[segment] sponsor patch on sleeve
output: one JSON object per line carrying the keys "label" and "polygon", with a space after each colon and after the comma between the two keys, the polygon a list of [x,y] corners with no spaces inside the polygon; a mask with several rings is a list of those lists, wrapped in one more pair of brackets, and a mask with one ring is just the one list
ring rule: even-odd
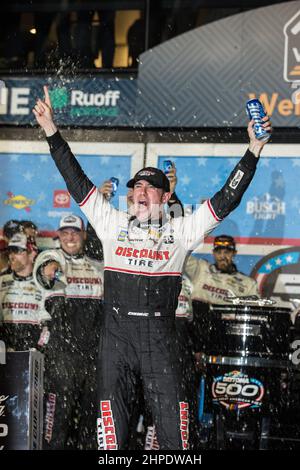
{"label": "sponsor patch on sleeve", "polygon": [[231,189],[236,189],[240,183],[244,175],[244,172],[240,170],[238,170],[231,181],[229,185]]}

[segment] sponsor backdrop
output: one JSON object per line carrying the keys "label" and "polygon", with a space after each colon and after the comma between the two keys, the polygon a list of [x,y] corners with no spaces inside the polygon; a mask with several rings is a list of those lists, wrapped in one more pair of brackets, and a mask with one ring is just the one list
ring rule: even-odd
{"label": "sponsor backdrop", "polygon": [[[237,263],[240,270],[247,274],[252,273],[259,280],[266,295],[270,295],[269,285],[276,286],[276,292],[285,292],[288,284],[292,295],[296,298],[295,275],[292,281],[286,274],[299,272],[299,254],[300,198],[297,191],[300,166],[300,145],[267,145],[260,161],[257,172],[240,205],[215,231],[206,241],[205,245],[198,250],[202,255],[211,262],[212,236],[225,232],[235,237],[238,243]],[[0,141],[0,166],[1,200],[0,223],[1,227],[8,219],[29,219],[36,223],[45,238],[53,236],[60,218],[64,215],[73,212],[80,215],[81,211],[70,197],[65,185],[48,152],[48,145],[43,142],[31,142]],[[147,151],[146,164],[162,168],[164,160],[169,159],[176,164],[178,177],[177,193],[189,210],[193,210],[197,204],[212,195],[221,187],[245,150],[245,145],[235,144],[148,144]],[[126,183],[129,178],[144,165],[144,144],[110,144],[71,142],[70,145],[88,176],[98,185],[113,176],[119,178],[120,182],[117,194],[112,201],[115,206],[125,210]],[[277,280],[281,267],[285,276]]]}
{"label": "sponsor backdrop", "polygon": [[[65,184],[54,163],[49,153],[47,144],[38,142],[24,142],[0,141],[0,182],[1,206],[0,223],[1,227],[8,219],[29,219],[35,222],[42,231],[53,232],[58,226],[58,222],[62,216],[72,212],[81,215],[80,209],[70,197]],[[117,195],[121,197],[125,209],[127,203],[123,200],[126,195],[126,183],[134,173],[143,166],[143,144],[108,144],[71,142],[70,144],[84,170],[94,183],[100,186],[103,182],[113,176],[118,178],[120,183]],[[116,196],[111,202],[115,205],[119,204]]]}
{"label": "sponsor backdrop", "polygon": [[[300,145],[267,145],[264,150],[264,154],[260,160],[256,174],[239,207],[213,232],[213,236],[223,233],[229,234],[235,237],[238,243],[237,248],[239,254],[236,258],[238,268],[246,274],[253,273],[260,283],[264,282],[264,290],[269,297],[272,290],[266,288],[268,284],[266,278],[276,269],[284,266],[289,272],[293,264],[294,272],[299,271],[299,265],[295,268],[299,255],[298,251],[287,247],[300,245],[299,233],[300,219],[300,200],[297,189],[300,169]],[[176,164],[178,178],[177,193],[188,209],[192,211],[199,202],[212,196],[224,183],[238,161],[245,151],[246,146],[237,144],[170,144],[149,144],[147,150],[147,164],[163,168],[163,161],[169,159]],[[205,247],[199,249],[197,256],[203,256],[211,262],[212,235],[206,240]],[[295,282],[285,277],[284,282],[290,286],[290,292],[295,291]],[[288,251],[284,256],[279,257],[275,254],[270,254],[278,250]],[[278,293],[286,290],[285,286],[277,287]],[[262,265],[257,273],[255,267],[258,262]],[[290,250],[297,251],[297,255],[290,255]],[[272,257],[272,268],[267,262]],[[272,285],[276,285],[273,278]]]}
{"label": "sponsor backdrop", "polygon": [[[106,77],[67,78],[60,76],[48,79],[54,107],[61,125],[91,126],[187,127],[240,127],[246,125],[245,103],[248,98],[260,97],[275,126],[299,127],[300,105],[300,17],[300,0],[259,8],[223,19],[195,29],[164,43],[141,55],[138,80],[130,76],[118,78]],[[34,122],[31,110],[45,83],[45,78],[2,78],[7,86],[1,89],[0,123],[11,124],[29,124]]]}
{"label": "sponsor backdrop", "polygon": [[78,79],[66,78],[57,76],[56,78],[43,79],[34,77],[29,79],[23,78],[3,78],[5,85],[0,91],[0,123],[9,124],[35,124],[35,119],[31,111],[38,97],[43,97],[43,85],[48,84],[57,123],[61,125],[86,126],[128,126],[133,124],[135,110],[136,88],[136,80],[131,77],[125,78],[101,78],[97,77]]}
{"label": "sponsor backdrop", "polygon": [[237,127],[246,125],[245,103],[248,98],[260,97],[272,119],[275,126],[299,126],[300,100],[296,96],[300,81],[300,1],[294,1],[257,9],[223,19],[195,29],[166,42],[142,55],[139,70],[137,110],[138,120],[146,126],[220,127],[229,126]]}
{"label": "sponsor backdrop", "polygon": [[[248,98],[260,97],[275,127],[298,127],[300,112],[300,0],[257,9],[223,19],[193,30],[164,43],[141,56],[138,81],[133,78],[106,78],[92,77],[79,79],[58,77],[48,79],[53,104],[59,125],[84,126],[195,127],[244,127],[246,123],[245,103]],[[289,252],[289,247],[299,246],[300,200],[297,190],[300,162],[300,147],[288,145],[267,145],[256,176],[240,206],[220,227],[215,233],[225,232],[235,236],[239,243],[238,265],[241,270],[263,280],[272,272],[278,275],[277,266],[295,265],[297,271],[298,255]],[[60,217],[67,212],[80,212],[70,199],[63,182],[49,156],[47,146],[37,142],[17,144],[0,141],[1,225],[10,218],[31,219],[46,232],[55,230]],[[150,145],[147,149],[147,160],[149,164],[162,166],[162,161],[167,158],[176,161],[179,177],[178,192],[184,203],[192,206],[213,194],[222,184],[244,150],[242,145]],[[126,195],[125,181],[143,164],[143,145],[135,147],[125,144],[104,148],[103,144],[75,143],[73,147],[87,173],[99,184],[106,178],[118,176],[121,184],[117,195]],[[41,96],[44,79],[36,78],[3,78],[6,87],[1,87],[0,124],[35,124],[31,110],[37,96]],[[204,255],[209,257],[211,247],[209,238],[204,248]],[[280,281],[289,278],[280,276]],[[279,252],[272,257],[274,250]]]}

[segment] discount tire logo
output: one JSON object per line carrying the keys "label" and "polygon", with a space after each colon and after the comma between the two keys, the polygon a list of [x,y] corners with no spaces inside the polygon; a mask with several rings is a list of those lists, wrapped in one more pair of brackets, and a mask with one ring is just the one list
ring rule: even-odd
{"label": "discount tire logo", "polygon": [[262,405],[262,401],[264,394],[264,386],[260,381],[238,371],[234,371],[214,378],[212,386],[212,396],[214,404],[223,406],[227,409],[232,410],[237,410],[248,407],[253,408],[258,408]]}

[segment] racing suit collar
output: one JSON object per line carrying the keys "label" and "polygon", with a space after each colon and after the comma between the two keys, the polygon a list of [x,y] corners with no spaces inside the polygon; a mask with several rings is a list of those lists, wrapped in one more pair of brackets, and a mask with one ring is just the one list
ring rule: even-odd
{"label": "racing suit collar", "polygon": [[33,278],[33,274],[31,273],[30,275],[26,276],[21,276],[16,273],[13,271],[12,270],[12,275],[14,280],[21,281],[25,281],[34,279]]}
{"label": "racing suit collar", "polygon": [[82,252],[81,252],[77,254],[72,255],[68,254],[65,250],[64,251],[62,247],[61,249],[64,255],[67,259],[80,259],[84,257],[84,253]]}
{"label": "racing suit collar", "polygon": [[225,272],[226,271],[222,271],[218,268],[216,264],[212,264],[211,267],[213,272],[224,274],[228,274],[231,275],[237,273],[237,268],[235,264],[233,263],[232,263],[229,270]]}
{"label": "racing suit collar", "polygon": [[129,219],[128,238],[129,241],[137,241],[136,235],[133,235],[136,230],[140,230],[142,235],[142,239],[145,240],[147,239],[152,241],[154,244],[158,243],[163,233],[163,226],[169,219],[168,215],[164,214],[163,213],[163,217],[156,220],[139,221],[134,215]]}

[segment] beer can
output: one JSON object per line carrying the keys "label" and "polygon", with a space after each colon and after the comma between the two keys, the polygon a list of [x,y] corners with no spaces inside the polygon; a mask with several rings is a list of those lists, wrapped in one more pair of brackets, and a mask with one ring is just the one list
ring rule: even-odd
{"label": "beer can", "polygon": [[258,99],[253,99],[246,102],[246,109],[249,119],[250,120],[254,119],[254,130],[256,138],[263,141],[267,141],[270,137],[271,134],[267,131],[266,131],[262,125],[265,122],[261,119],[267,115],[261,103]]}
{"label": "beer can", "polygon": [[113,190],[112,191],[111,196],[112,198],[115,194],[118,188],[119,183],[119,179],[115,177],[111,177],[110,180],[112,183]]}
{"label": "beer can", "polygon": [[163,163],[163,167],[164,173],[170,173],[168,172],[172,169],[173,165],[171,160],[165,160]]}

